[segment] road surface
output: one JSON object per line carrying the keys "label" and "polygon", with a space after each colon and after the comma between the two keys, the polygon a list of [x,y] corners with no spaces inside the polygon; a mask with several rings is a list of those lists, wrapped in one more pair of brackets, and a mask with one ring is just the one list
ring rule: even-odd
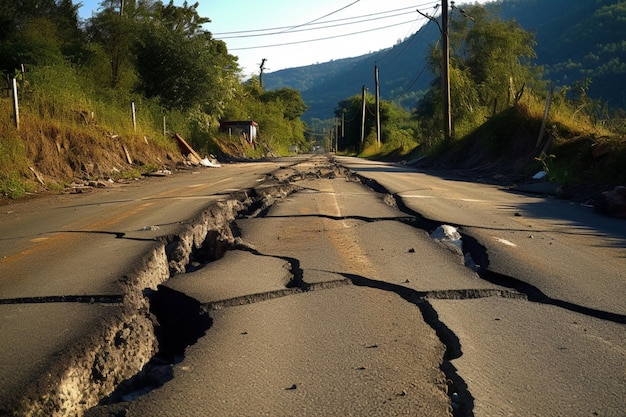
{"label": "road surface", "polygon": [[[0,392],[4,414],[59,415],[418,415],[493,416],[623,415],[626,386],[626,308],[621,298],[626,285],[623,222],[597,216],[587,208],[548,199],[517,194],[497,187],[429,175],[401,166],[354,159],[305,156],[273,162],[232,165],[109,189],[82,196],[62,196],[2,207],[0,214],[0,325],[3,333],[0,363]],[[461,232],[463,248],[433,238],[430,233],[447,223]]]}

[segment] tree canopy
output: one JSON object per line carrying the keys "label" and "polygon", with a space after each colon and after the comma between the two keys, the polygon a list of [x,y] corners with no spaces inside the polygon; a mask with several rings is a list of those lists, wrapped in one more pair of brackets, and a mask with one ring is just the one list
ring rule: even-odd
{"label": "tree canopy", "polygon": [[[505,108],[510,105],[526,86],[541,84],[541,68],[532,65],[532,61],[536,56],[534,49],[535,43],[534,35],[524,29],[514,20],[504,21],[497,17],[494,12],[480,5],[469,5],[462,14],[453,12],[450,27],[450,86],[453,126],[465,133],[483,123],[486,117],[499,109]],[[432,47],[429,62],[433,72],[437,75],[432,84],[432,90],[418,103],[416,115],[424,120],[433,134],[443,124],[441,82],[441,72],[442,52],[439,47]]]}
{"label": "tree canopy", "polygon": [[[198,2],[175,5],[174,1],[146,0],[102,0],[97,12],[84,22],[80,21],[77,14],[79,5],[69,0],[0,0],[0,70],[12,75],[23,66],[34,74],[47,74],[29,78],[32,83],[41,81],[38,91],[46,88],[44,78],[71,73],[74,77],[66,77],[65,86],[91,95],[93,102],[111,99],[117,101],[142,101],[157,114],[176,114],[186,119],[193,135],[202,136],[206,142],[216,131],[217,121],[234,114],[243,115],[262,124],[261,131],[271,137],[276,148],[285,149],[293,142],[304,144],[304,125],[299,119],[306,108],[299,91],[287,88],[274,91],[264,91],[250,83],[243,85],[237,58],[229,53],[224,42],[213,38],[205,26],[211,19],[200,15]],[[193,143],[202,147],[202,141],[191,139]]]}

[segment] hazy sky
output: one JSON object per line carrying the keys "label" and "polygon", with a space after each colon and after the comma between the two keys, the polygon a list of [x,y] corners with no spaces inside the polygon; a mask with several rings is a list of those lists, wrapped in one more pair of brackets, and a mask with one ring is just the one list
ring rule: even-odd
{"label": "hazy sky", "polygon": [[[245,77],[258,72],[262,59],[266,59],[265,67],[267,72],[348,57],[357,56],[389,47],[416,32],[427,20],[417,13],[417,9],[430,16],[438,16],[440,11],[434,7],[441,4],[441,0],[298,0],[189,0],[188,4],[199,2],[199,14],[212,20],[205,28],[213,33],[213,37],[226,41],[230,53],[238,57]],[[82,0],[81,17],[86,18],[99,9],[100,0]],[[457,5],[465,3],[485,3],[492,0],[457,1]],[[174,4],[182,5],[184,0],[174,0]]]}

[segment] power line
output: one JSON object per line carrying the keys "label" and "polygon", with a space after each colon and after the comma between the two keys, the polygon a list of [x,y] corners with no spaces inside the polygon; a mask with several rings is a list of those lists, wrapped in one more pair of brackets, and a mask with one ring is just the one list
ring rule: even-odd
{"label": "power line", "polygon": [[411,23],[415,21],[413,18],[412,20],[371,29],[343,34],[320,38],[289,42],[268,45],[254,46],[248,47],[232,48],[228,50],[235,51],[256,49],[265,48],[285,46],[326,40],[349,36],[366,33],[389,28],[406,24]]}
{"label": "power line", "polygon": [[289,29],[287,29],[283,32],[289,32],[300,27],[308,25],[318,21],[324,19],[324,18],[337,13],[340,11],[344,10],[355,4],[359,2],[361,0],[356,0],[348,5],[334,11],[325,15],[303,24],[295,26]]}
{"label": "power line", "polygon": [[[433,3],[435,1],[430,1],[429,3],[421,5],[417,5],[373,13],[337,19],[328,20],[323,22],[311,23],[305,25],[319,25],[331,23],[341,22],[377,16],[381,16],[381,18],[386,18],[382,15],[410,10],[412,12],[414,12],[416,7],[424,7]],[[278,31],[295,27],[293,26],[283,26],[279,27],[275,27],[237,31],[220,32],[212,33],[214,37],[219,37],[225,35],[252,34],[256,32],[261,32]]]}
{"label": "power line", "polygon": [[[400,13],[378,17],[372,17],[367,19],[348,22],[346,23],[336,24],[324,26],[320,26],[296,30],[291,31],[288,33],[302,32],[307,31],[318,30],[337,27],[357,24],[371,21],[384,19],[401,16],[404,16],[415,13],[414,12]],[[287,33],[282,31],[272,32],[255,34],[239,35],[227,36],[219,37],[220,40],[230,39],[237,38],[246,38],[275,35]],[[346,20],[344,19],[338,19],[341,20]]]}
{"label": "power line", "polygon": [[[427,21],[425,26],[424,24],[419,30],[419,32],[413,34],[411,38],[403,42],[400,48],[398,50],[395,46],[388,49],[385,52],[376,62],[379,68],[387,68],[394,62],[401,57],[407,53],[410,49],[409,47],[416,43],[423,35],[424,29],[428,23]],[[365,84],[367,80],[371,81],[371,74],[369,73],[364,77],[367,79],[362,82]],[[413,32],[414,25],[409,33]],[[417,23],[421,18],[418,18]],[[405,35],[405,40],[407,37]],[[415,9],[412,10],[415,12]]]}
{"label": "power line", "polygon": [[416,76],[405,90],[405,92],[407,92],[411,90],[411,89],[414,85],[421,77],[423,73],[426,69],[428,66],[428,62],[427,62]]}
{"label": "power line", "polygon": [[[423,32],[416,32],[410,39],[408,34],[405,38],[409,38],[403,42],[398,50],[395,46],[387,50],[379,60],[379,66],[386,66],[391,64],[404,55],[417,40],[422,36]],[[413,25],[410,30],[409,34],[414,33],[415,24]],[[414,22],[417,24],[419,18]],[[423,24],[422,29],[426,26]],[[389,59],[385,61],[388,57]]]}

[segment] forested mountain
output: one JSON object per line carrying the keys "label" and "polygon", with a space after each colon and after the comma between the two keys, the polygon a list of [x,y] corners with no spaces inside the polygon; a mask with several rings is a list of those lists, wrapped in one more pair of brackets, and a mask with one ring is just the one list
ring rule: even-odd
{"label": "forested mountain", "polygon": [[626,108],[626,0],[589,0],[581,1],[553,0],[549,2],[538,0],[504,0],[501,6],[501,16],[506,19],[514,18],[525,28],[536,32],[538,64],[545,67],[545,78],[554,82],[557,86],[570,85],[576,83],[589,84],[588,96],[604,100],[616,107]]}
{"label": "forested mountain", "polygon": [[[555,83],[558,88],[575,85],[585,90],[589,97],[602,100],[614,107],[626,108],[626,0],[501,0],[486,5],[504,20],[514,19],[523,28],[534,33],[537,43],[535,47],[537,58],[533,63],[544,68],[544,78]],[[303,67],[287,69],[266,74],[264,80],[269,89],[288,87],[299,89],[309,109],[304,116],[308,121],[314,118],[327,119],[333,117],[334,110],[340,100],[360,93],[362,85],[366,85],[372,92],[374,87],[374,65],[379,66],[381,98],[398,102],[408,109],[415,107],[417,100],[428,87],[434,76],[427,67],[428,50],[439,40],[439,31],[435,24],[429,23],[412,36],[390,48],[366,55]]]}

